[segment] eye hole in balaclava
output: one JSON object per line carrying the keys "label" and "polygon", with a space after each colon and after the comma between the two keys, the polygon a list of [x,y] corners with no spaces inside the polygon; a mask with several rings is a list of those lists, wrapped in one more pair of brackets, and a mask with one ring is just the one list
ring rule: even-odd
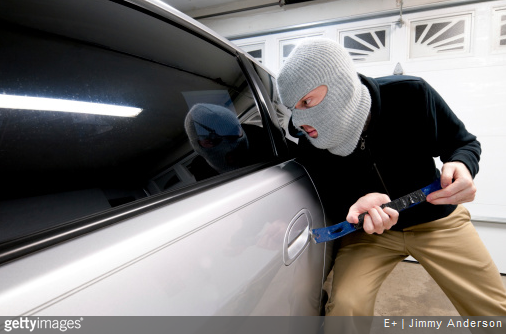
{"label": "eye hole in balaclava", "polygon": [[195,151],[200,155],[217,171],[221,173],[229,171],[244,166],[246,163],[247,153],[249,146],[248,140],[235,113],[225,107],[217,105],[200,103],[193,106],[187,115],[185,121],[185,129],[187,133],[191,144]]}
{"label": "eye hole in balaclava", "polygon": [[302,110],[312,108],[317,106],[324,101],[327,96],[328,91],[328,87],[325,85],[321,85],[308,92],[296,103],[294,107],[290,109],[293,113],[294,110]]}

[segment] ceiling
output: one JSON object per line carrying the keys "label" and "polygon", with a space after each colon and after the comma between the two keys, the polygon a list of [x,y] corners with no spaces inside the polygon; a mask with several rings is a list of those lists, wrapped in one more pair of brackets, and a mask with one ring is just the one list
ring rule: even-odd
{"label": "ceiling", "polygon": [[191,17],[198,19],[223,15],[253,10],[256,10],[275,6],[280,7],[286,4],[291,4],[305,2],[315,0],[236,0],[161,0]]}
{"label": "ceiling", "polygon": [[240,2],[240,0],[162,0],[182,12],[186,13],[191,12],[196,10],[205,9],[213,7],[220,7],[227,4],[236,3]]}

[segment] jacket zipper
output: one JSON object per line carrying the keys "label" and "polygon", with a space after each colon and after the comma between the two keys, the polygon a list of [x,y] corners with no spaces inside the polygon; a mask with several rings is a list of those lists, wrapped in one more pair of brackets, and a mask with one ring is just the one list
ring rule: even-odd
{"label": "jacket zipper", "polygon": [[367,137],[367,135],[362,136],[361,134],[360,138],[361,144],[360,143],[360,148],[361,150],[365,150],[366,146],[365,144],[365,140]]}
{"label": "jacket zipper", "polygon": [[[375,162],[372,154],[370,151],[369,147],[367,147],[367,150],[371,159],[373,162],[373,166],[385,191],[388,196],[390,197],[390,194],[379,171]],[[365,150],[366,148],[366,143],[367,135],[361,135],[360,140],[360,148],[361,150]]]}

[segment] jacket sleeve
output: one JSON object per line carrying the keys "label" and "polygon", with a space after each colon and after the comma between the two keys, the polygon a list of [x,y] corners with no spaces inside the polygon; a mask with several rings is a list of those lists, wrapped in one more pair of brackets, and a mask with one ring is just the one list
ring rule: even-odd
{"label": "jacket sleeve", "polygon": [[428,83],[424,82],[426,86],[426,98],[428,115],[433,133],[433,147],[435,150],[434,157],[439,157],[443,163],[455,161],[459,161],[465,164],[474,178],[479,170],[479,163],[481,152],[481,146],[475,135],[468,132],[464,124],[453,112],[447,104],[434,88],[431,87]]}

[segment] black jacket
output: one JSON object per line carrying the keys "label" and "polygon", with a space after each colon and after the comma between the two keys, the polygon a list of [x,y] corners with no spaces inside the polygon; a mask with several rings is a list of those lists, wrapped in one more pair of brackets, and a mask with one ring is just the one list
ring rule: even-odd
{"label": "black jacket", "polygon": [[[428,185],[440,175],[432,157],[440,157],[443,162],[460,161],[467,166],[473,177],[477,174],[481,148],[475,136],[468,132],[465,127],[437,92],[421,78],[406,76],[392,76],[374,79],[360,75],[362,82],[369,90],[372,100],[370,123],[353,153],[346,157],[335,156],[327,150],[316,149],[305,137],[300,138],[296,153],[299,161],[306,167],[315,184],[323,203],[328,220],[327,225],[344,221],[351,205],[364,195],[373,192],[387,193],[392,200]],[[391,230],[401,230],[407,227],[445,217],[455,210],[455,205],[435,205],[424,203],[401,212],[398,223]]]}

